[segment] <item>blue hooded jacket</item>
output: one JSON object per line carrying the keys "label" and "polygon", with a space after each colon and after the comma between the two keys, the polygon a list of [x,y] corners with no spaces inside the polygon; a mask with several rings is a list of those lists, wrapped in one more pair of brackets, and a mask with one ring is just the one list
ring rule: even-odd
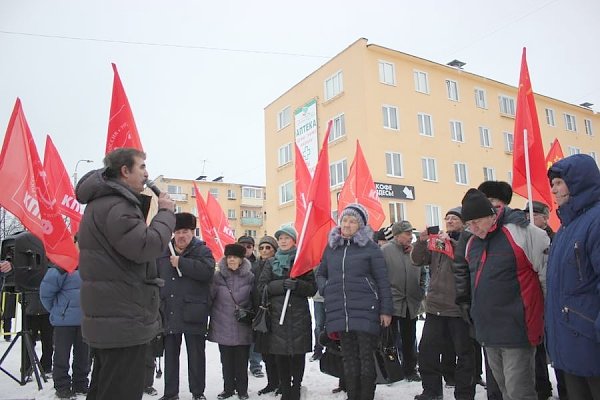
{"label": "blue hooded jacket", "polygon": [[545,305],[545,321],[547,349],[554,367],[578,376],[600,376],[600,172],[596,163],[589,155],[577,154],[558,161],[547,171],[550,179],[558,177],[564,180],[569,190],[569,200],[557,209],[562,225],[554,238],[550,249],[547,272],[547,293]]}
{"label": "blue hooded jacket", "polygon": [[80,295],[81,279],[78,270],[68,273],[56,266],[49,268],[42,281],[40,287],[40,298],[44,307],[50,312],[50,321],[53,326],[77,326],[81,325],[82,312],[80,306]]}

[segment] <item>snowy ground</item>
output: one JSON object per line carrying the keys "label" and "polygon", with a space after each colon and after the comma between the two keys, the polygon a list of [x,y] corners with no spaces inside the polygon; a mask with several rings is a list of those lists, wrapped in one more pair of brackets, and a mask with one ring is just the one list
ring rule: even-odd
{"label": "snowy ground", "polygon": [[[307,356],[306,368],[303,383],[303,398],[313,400],[346,400],[345,393],[332,394],[331,390],[337,386],[337,378],[322,374],[319,370],[319,362],[309,362],[310,352]],[[22,387],[0,371],[0,400],[17,399],[55,399],[52,379],[43,384],[43,390],[38,391],[35,381]],[[205,394],[208,400],[213,400],[222,390],[222,378],[218,347],[215,343],[207,342],[206,350],[207,356],[207,384]],[[408,382],[403,381],[388,385],[378,385],[375,396],[375,400],[412,400],[416,394],[422,393],[421,382]],[[186,351],[182,349],[181,357],[180,390],[180,400],[190,400],[192,397],[187,386],[187,368]],[[266,378],[257,378],[249,376],[249,392],[250,398],[267,400],[276,398],[270,395],[257,396],[257,391],[266,385]],[[1,366],[9,371],[17,377],[19,373],[19,350],[15,347]],[[157,400],[163,393],[163,379],[157,379],[154,386],[159,392],[158,396],[144,395],[144,400]],[[477,386],[476,400],[486,400],[485,390],[481,386]],[[454,398],[452,389],[444,389],[444,397],[449,400]],[[0,353],[3,355],[9,343],[2,340],[0,344]],[[554,373],[550,369],[550,374],[556,396],[556,387]],[[420,335],[423,322],[418,321],[418,331]],[[85,396],[79,396],[81,400]]]}

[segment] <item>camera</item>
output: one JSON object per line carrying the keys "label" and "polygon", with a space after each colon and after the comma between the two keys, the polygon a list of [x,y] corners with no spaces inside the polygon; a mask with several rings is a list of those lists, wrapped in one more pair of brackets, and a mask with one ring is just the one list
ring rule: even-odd
{"label": "camera", "polygon": [[439,234],[440,231],[439,226],[429,226],[431,227],[427,227],[427,233],[430,235],[435,235]]}

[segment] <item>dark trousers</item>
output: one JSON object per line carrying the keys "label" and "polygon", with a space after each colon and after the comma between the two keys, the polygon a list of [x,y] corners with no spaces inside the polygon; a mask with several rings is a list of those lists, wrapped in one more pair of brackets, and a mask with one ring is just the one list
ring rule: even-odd
{"label": "dark trousers", "polygon": [[265,366],[267,378],[267,386],[271,388],[277,388],[280,386],[279,371],[276,362],[276,356],[271,354],[267,354],[263,353],[262,356]]}
{"label": "dark trousers", "polygon": [[[31,336],[34,347],[37,340],[41,341],[42,347],[42,355],[40,359],[40,362],[43,372],[50,372],[52,368],[53,346],[53,327],[49,321],[49,314],[42,314],[40,315],[30,315],[26,316],[27,322],[27,330],[31,332]],[[25,370],[28,371],[31,367],[31,366],[28,356],[25,359]]]}
{"label": "dark trousers", "polygon": [[455,374],[455,397],[463,399],[473,399],[475,394],[474,367],[475,363],[474,348],[469,332],[469,325],[461,317],[445,317],[427,313],[419,348],[419,371],[421,375],[424,393],[431,396],[443,396],[442,381],[442,372],[441,355],[447,350],[449,342],[453,347],[457,358]]}
{"label": "dark trousers", "polygon": [[535,388],[539,398],[543,398],[546,399],[552,395],[552,387],[551,383],[549,379],[548,366],[545,346],[543,342],[537,346],[535,356]]}
{"label": "dark trousers", "polygon": [[600,400],[600,377],[584,377],[573,375],[563,371],[569,399],[586,400]]}
{"label": "dark trousers", "polygon": [[557,388],[560,400],[569,400],[569,397],[567,391],[566,384],[563,371],[555,368],[554,370],[555,372],[556,380],[557,384]]}
{"label": "dark trousers", "polygon": [[351,331],[351,332],[341,332],[341,347],[345,380],[349,400],[362,399],[360,400],[373,399],[375,388],[376,373],[373,355],[379,341],[379,336],[373,335],[365,332]]}
{"label": "dark trousers", "polygon": [[248,363],[249,345],[229,346],[223,345],[219,345],[220,355],[224,385],[224,391],[228,393],[232,393],[237,390],[238,395],[247,394],[248,388],[248,376],[246,367]]}
{"label": "dark trousers", "polygon": [[480,345],[475,339],[471,339],[473,343],[474,347],[475,359],[475,371],[474,369],[475,377],[476,381],[482,379],[483,369],[483,362],[482,349]]}
{"label": "dark trousers", "polygon": [[147,388],[153,386],[154,382],[154,376],[156,364],[155,363],[155,355],[154,346],[151,341],[147,346],[145,357],[145,382],[144,386]]}
{"label": "dark trousers", "polygon": [[[89,354],[89,347],[83,340],[80,326],[56,326],[54,329],[54,348],[53,369],[52,373],[54,384],[56,390],[76,389],[80,390],[88,388],[88,375],[90,371]],[[73,354],[72,367],[72,377],[69,375],[71,350]]]}
{"label": "dark trousers", "polygon": [[90,385],[89,392],[87,396],[87,400],[113,400],[118,399],[137,400],[142,399],[144,386],[145,374],[144,368],[147,345],[143,344],[135,346],[121,348],[103,349],[94,348],[93,368]]}
{"label": "dark trousers", "polygon": [[[188,362],[188,368],[189,390],[194,395],[203,395],[205,388],[206,369],[205,346],[205,335],[184,334],[185,338]],[[169,334],[164,337],[165,357],[165,385],[164,394],[168,396],[173,396],[178,394],[179,390],[179,372],[180,360],[179,360],[182,338],[182,334]],[[246,370],[248,351],[246,353],[246,363],[244,367]]]}
{"label": "dark trousers", "polygon": [[305,354],[285,355],[275,355],[277,367],[279,371],[280,387],[282,393],[289,393],[289,389],[293,386],[299,391],[303,378],[305,367]]}
{"label": "dark trousers", "polygon": [[397,345],[402,351],[402,356],[404,372],[406,376],[416,373],[417,356],[416,351],[416,326],[417,318],[413,319],[395,316],[392,317],[392,325],[394,333],[400,335],[401,345],[398,345],[398,340],[396,340]]}
{"label": "dark trousers", "polygon": [[441,354],[441,373],[443,377],[445,382],[454,386],[455,384],[455,375],[457,363],[456,360],[456,354],[454,350],[454,345],[452,341],[449,337],[445,341],[444,349]]}
{"label": "dark trousers", "polygon": [[315,322],[314,333],[314,354],[320,354],[324,351],[323,347],[320,342],[319,339],[321,333],[324,329],[325,325],[325,313],[324,302],[314,301],[314,318]]}

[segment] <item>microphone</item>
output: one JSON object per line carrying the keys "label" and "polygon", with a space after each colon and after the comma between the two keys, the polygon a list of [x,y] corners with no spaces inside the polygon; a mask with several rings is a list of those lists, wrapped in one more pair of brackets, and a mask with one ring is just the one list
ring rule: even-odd
{"label": "microphone", "polygon": [[147,179],[145,182],[146,186],[158,197],[160,196],[161,192],[159,188],[155,185],[154,181]]}

